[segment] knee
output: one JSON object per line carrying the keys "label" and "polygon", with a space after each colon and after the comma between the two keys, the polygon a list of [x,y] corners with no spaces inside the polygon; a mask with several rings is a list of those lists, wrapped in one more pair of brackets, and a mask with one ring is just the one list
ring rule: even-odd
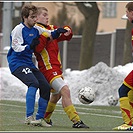
{"label": "knee", "polygon": [[30,86],[37,88],[39,88],[39,82],[37,81],[33,81],[35,82],[30,83]]}
{"label": "knee", "polygon": [[63,88],[62,86],[61,93],[61,95],[64,96],[70,96],[70,90],[66,84]]}
{"label": "knee", "polygon": [[44,82],[40,84],[39,87],[40,93],[41,95],[45,94],[49,94],[51,89],[51,86],[46,82],[47,83]]}
{"label": "knee", "polygon": [[118,91],[120,99],[122,97],[127,97],[128,95],[129,90],[130,92],[130,88],[129,88],[123,84],[122,85],[119,89]]}
{"label": "knee", "polygon": [[48,86],[40,86],[39,89],[40,96],[46,100],[49,100],[50,96],[50,89],[51,89],[50,85],[46,85]]}
{"label": "knee", "polygon": [[35,97],[37,89],[38,88],[33,87],[29,87],[27,91],[26,96],[27,97],[32,96],[30,97]]}
{"label": "knee", "polygon": [[50,91],[44,92],[43,94],[40,90],[40,97],[41,97],[46,100],[49,101],[50,97]]}
{"label": "knee", "polygon": [[50,99],[50,103],[51,102],[56,104],[59,100],[61,97],[60,93],[56,94],[52,94]]}

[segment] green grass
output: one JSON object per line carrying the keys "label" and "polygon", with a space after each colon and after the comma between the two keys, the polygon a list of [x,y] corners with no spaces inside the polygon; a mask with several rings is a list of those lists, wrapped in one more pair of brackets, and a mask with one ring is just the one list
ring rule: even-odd
{"label": "green grass", "polygon": [[[0,103],[0,131],[41,131],[45,132],[52,131],[77,131],[77,132],[81,131],[85,132],[86,131],[113,131],[112,128],[113,128],[121,124],[122,124],[123,121],[121,115],[120,110],[118,106],[101,106],[81,105],[75,105],[75,107],[81,119],[86,124],[91,128],[87,129],[76,129],[72,128],[72,122],[70,121],[62,108],[62,106],[58,104],[52,116],[53,126],[51,127],[39,127],[29,126],[24,124],[25,114],[25,103],[23,102],[13,101],[1,100]],[[35,113],[37,110],[37,106],[36,104]]]}

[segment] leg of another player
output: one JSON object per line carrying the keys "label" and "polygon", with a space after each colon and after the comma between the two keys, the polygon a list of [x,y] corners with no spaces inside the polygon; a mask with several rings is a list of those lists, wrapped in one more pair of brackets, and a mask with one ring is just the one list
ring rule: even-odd
{"label": "leg of another player", "polygon": [[78,122],[79,120],[80,122],[80,119],[78,115],[74,106],[73,105],[71,100],[70,91],[67,85],[63,86],[61,90],[62,102],[62,106],[64,109],[64,110],[68,116],[70,120],[74,123]]}
{"label": "leg of another player", "polygon": [[49,100],[48,104],[45,115],[44,116],[45,121],[49,124],[52,125],[52,122],[50,118],[51,118],[52,114],[54,111],[57,103],[61,97],[61,96],[60,92],[59,94],[51,94],[50,100]]}
{"label": "leg of another player", "polygon": [[64,109],[64,110],[71,121],[74,123],[72,127],[75,128],[90,128],[87,126],[81,121],[79,116],[73,104],[72,103],[70,93],[70,91],[67,85],[66,85],[62,87],[61,91],[62,101],[62,105]]}

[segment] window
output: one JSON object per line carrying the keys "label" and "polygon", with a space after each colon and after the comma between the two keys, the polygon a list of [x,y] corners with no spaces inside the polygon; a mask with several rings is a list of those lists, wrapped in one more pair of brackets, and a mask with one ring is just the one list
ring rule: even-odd
{"label": "window", "polygon": [[106,18],[115,18],[116,16],[116,11],[117,3],[115,2],[103,2],[103,12],[102,10],[103,14],[103,17]]}

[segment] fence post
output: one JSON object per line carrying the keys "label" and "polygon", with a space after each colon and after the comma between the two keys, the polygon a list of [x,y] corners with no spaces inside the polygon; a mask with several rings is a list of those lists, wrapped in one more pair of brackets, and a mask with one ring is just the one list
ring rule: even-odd
{"label": "fence post", "polygon": [[63,41],[63,62],[62,66],[63,68],[63,72],[64,72],[67,66],[67,41]]}
{"label": "fence post", "polygon": [[111,45],[110,58],[110,67],[114,67],[115,65],[115,52],[116,38],[116,31],[114,31],[113,33],[112,31],[111,40]]}
{"label": "fence post", "polygon": [[1,47],[3,51],[4,47],[9,46],[10,46],[10,34],[12,27],[12,9],[13,11],[12,7],[13,5],[12,4],[14,3],[10,2],[4,2],[3,5],[3,19],[2,17],[3,22],[3,26],[2,30],[3,34],[2,43],[2,47]]}

